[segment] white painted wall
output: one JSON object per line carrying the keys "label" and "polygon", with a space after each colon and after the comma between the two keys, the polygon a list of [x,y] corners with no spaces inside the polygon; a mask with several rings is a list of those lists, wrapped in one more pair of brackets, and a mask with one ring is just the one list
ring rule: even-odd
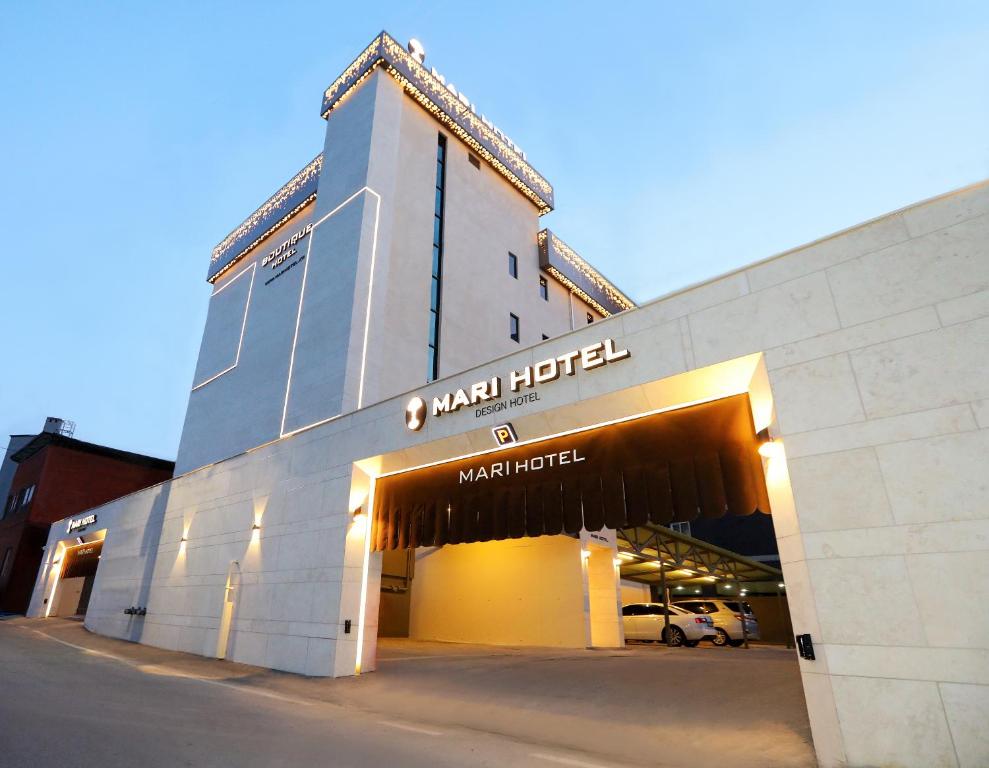
{"label": "white painted wall", "polygon": [[[989,616],[975,607],[989,603],[989,510],[985,472],[989,432],[989,185],[983,184],[923,203],[636,309],[419,390],[425,397],[609,336],[634,354],[627,362],[555,381],[510,417],[522,437],[544,435],[709,396],[756,391],[757,426],[768,422],[785,445],[786,457],[766,466],[794,630],[814,636],[818,659],[800,662],[816,749],[822,765],[978,766],[989,762],[982,715],[989,702]],[[143,641],[202,653],[207,648],[229,560],[241,558],[245,590],[233,632],[233,659],[311,674],[344,674],[356,664],[356,639],[342,635],[341,624],[359,605],[364,538],[349,533],[354,462],[376,474],[491,447],[489,428],[501,414],[476,419],[470,410],[430,420],[419,433],[403,428],[404,398],[394,398],[175,480],[169,487]],[[103,554],[120,557],[119,583],[142,584],[139,535],[118,545],[111,526]],[[150,519],[161,485],[117,502]],[[92,596],[110,614],[133,600],[104,592],[102,564]],[[253,544],[249,525],[261,514],[261,531]],[[190,533],[185,558],[179,552],[183,527]]]}

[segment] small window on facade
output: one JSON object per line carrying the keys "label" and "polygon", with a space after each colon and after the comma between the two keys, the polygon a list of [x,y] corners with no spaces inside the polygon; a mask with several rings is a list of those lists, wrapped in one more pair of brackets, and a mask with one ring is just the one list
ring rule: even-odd
{"label": "small window on facade", "polygon": [[7,501],[6,512],[9,513],[15,510],[17,505],[17,495],[16,493],[9,496]]}
{"label": "small window on facade", "polygon": [[512,277],[517,279],[518,275],[518,260],[516,255],[510,252],[509,251],[508,257],[508,261],[509,273]]}
{"label": "small window on facade", "polygon": [[674,531],[690,536],[691,532],[690,521],[684,521],[682,522],[670,522],[669,528]]}
{"label": "small window on facade", "polygon": [[480,169],[480,161],[478,157],[471,153],[468,153],[469,160],[470,164],[476,168],[476,169]]}
{"label": "small window on facade", "polygon": [[544,300],[548,301],[548,285],[547,281],[545,277],[539,277],[539,291],[540,297]]}
{"label": "small window on facade", "polygon": [[594,322],[594,319],[591,313],[587,312],[589,313],[586,313],[586,318],[587,324],[590,324]]}
{"label": "small window on facade", "polygon": [[520,322],[518,316],[510,313],[510,338],[516,342],[520,342]]}

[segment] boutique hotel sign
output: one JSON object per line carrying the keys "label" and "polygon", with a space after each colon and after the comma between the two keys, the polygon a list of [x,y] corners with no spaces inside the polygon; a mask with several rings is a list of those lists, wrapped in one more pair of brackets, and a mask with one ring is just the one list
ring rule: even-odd
{"label": "boutique hotel sign", "polygon": [[608,338],[596,343],[536,363],[519,370],[510,371],[506,378],[497,376],[433,398],[430,405],[421,396],[413,396],[406,408],[406,425],[410,430],[417,431],[423,426],[428,412],[434,417],[456,412],[466,407],[475,407],[475,418],[538,400],[537,386],[551,383],[564,375],[575,376],[578,369],[589,371],[632,357],[628,349],[618,349],[613,339]]}

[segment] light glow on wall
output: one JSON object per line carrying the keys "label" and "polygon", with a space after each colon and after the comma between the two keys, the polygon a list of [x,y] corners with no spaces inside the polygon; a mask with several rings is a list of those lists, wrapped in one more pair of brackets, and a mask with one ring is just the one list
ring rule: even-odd
{"label": "light glow on wall", "polygon": [[781,458],[785,456],[785,452],[782,442],[777,439],[771,438],[760,445],[758,449],[759,454],[765,458],[772,459]]}
{"label": "light glow on wall", "polygon": [[50,616],[54,603],[58,585],[62,569],[62,559],[60,558],[53,561],[53,566],[57,565],[53,583],[46,608],[45,616],[46,618]]}
{"label": "light glow on wall", "polygon": [[[371,532],[367,513],[365,513],[360,516],[364,518],[363,526],[363,551],[361,584],[357,633],[357,644],[355,664],[355,674],[360,675],[362,670],[363,654],[367,601]],[[372,475],[369,480],[370,484],[366,504],[366,509],[373,509],[375,484],[375,479]],[[355,525],[358,516],[355,515]]]}
{"label": "light glow on wall", "polygon": [[363,401],[366,362],[373,289],[377,243],[380,206],[381,197],[368,187],[368,192],[376,197],[376,201],[374,225],[367,298],[366,303],[365,322],[359,383],[357,408],[361,409]]}

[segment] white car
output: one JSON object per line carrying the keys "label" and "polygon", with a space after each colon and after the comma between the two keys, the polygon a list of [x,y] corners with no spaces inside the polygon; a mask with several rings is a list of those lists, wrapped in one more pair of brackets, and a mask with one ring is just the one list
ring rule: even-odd
{"label": "white car", "polygon": [[[744,640],[739,600],[726,600],[717,598],[676,599],[673,606],[706,615],[712,619],[717,634],[712,643],[719,646],[730,645],[737,647],[743,644]],[[742,601],[745,618],[745,634],[749,640],[760,640],[760,633],[758,622],[748,602]]]}
{"label": "white car", "polygon": [[703,639],[715,640],[716,632],[712,620],[706,615],[693,613],[674,605],[667,608],[663,603],[637,603],[623,606],[622,611],[625,640],[637,640],[666,642],[665,629],[665,616],[669,611],[669,644],[673,646],[685,645],[693,648]]}

